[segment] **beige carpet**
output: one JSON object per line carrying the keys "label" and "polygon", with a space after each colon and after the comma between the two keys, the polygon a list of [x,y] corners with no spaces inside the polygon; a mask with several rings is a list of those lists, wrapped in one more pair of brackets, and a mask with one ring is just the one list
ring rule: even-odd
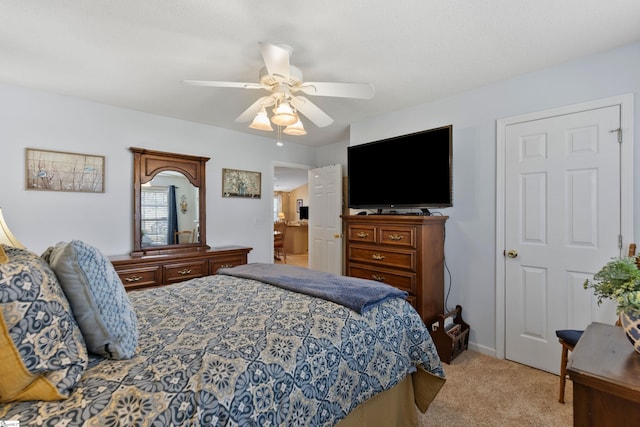
{"label": "beige carpet", "polygon": [[[564,404],[558,403],[559,377],[555,375],[509,361],[498,359],[473,351],[463,351],[450,365],[444,364],[447,381],[425,414],[419,414],[420,427],[469,426],[573,426],[572,393],[572,383],[568,379]],[[558,363],[560,363],[560,348],[558,348]]]}

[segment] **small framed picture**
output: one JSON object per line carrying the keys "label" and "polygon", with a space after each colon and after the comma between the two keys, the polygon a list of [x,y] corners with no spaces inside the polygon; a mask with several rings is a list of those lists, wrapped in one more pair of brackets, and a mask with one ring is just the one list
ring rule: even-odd
{"label": "small framed picture", "polygon": [[229,197],[256,198],[261,198],[261,173],[241,170],[222,168],[222,197]]}
{"label": "small framed picture", "polygon": [[296,212],[300,212],[300,209],[303,205],[303,199],[297,199],[296,202]]}

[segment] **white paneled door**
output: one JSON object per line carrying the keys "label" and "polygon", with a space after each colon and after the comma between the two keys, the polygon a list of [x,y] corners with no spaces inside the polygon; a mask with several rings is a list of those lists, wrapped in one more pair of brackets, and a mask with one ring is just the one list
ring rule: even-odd
{"label": "white paneled door", "polygon": [[341,274],[342,270],[342,221],[340,215],[342,211],[342,165],[336,164],[310,170],[308,174],[309,198],[309,268],[330,273]]}
{"label": "white paneled door", "polygon": [[621,187],[619,130],[621,113],[619,105],[605,107],[512,124],[505,128],[505,342],[505,358],[553,373],[559,373],[560,347],[554,332],[558,329],[584,329],[591,321],[615,322],[615,311],[613,305],[598,306],[591,294],[582,287],[585,279],[590,278],[606,261],[621,254]]}

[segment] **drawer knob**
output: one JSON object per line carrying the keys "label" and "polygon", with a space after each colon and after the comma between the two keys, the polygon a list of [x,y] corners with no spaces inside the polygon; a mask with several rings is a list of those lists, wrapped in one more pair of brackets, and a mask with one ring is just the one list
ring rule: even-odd
{"label": "drawer knob", "polygon": [[373,254],[372,257],[374,260],[384,260],[385,258],[385,256],[380,254]]}
{"label": "drawer knob", "polygon": [[223,264],[219,267],[222,268],[230,268],[234,266],[233,264]]}
{"label": "drawer knob", "polygon": [[178,274],[182,275],[186,275],[191,273],[193,271],[190,269],[186,269],[184,270],[178,271]]}
{"label": "drawer knob", "polygon": [[403,237],[402,235],[393,234],[388,236],[390,240],[398,241],[403,239]]}
{"label": "drawer knob", "polygon": [[357,237],[362,238],[364,238],[368,237],[368,233],[362,232],[358,232],[357,235]]}
{"label": "drawer knob", "polygon": [[376,274],[372,274],[372,279],[376,281],[382,282],[386,281],[385,280],[384,276],[381,276]]}
{"label": "drawer knob", "polygon": [[140,276],[131,276],[126,278],[125,277],[125,281],[129,283],[131,283],[136,282],[141,280],[143,278]]}

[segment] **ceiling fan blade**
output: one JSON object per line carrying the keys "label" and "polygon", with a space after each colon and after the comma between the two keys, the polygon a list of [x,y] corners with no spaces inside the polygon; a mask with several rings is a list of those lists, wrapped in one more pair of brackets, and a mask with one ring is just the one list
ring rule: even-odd
{"label": "ceiling fan blade", "polygon": [[317,126],[320,127],[325,127],[333,123],[333,119],[308,99],[305,97],[299,96],[291,98],[291,102],[297,110],[305,116]]}
{"label": "ceiling fan blade", "polygon": [[306,82],[296,89],[299,90],[309,95],[350,98],[371,99],[375,93],[375,86],[371,83],[348,83],[326,82]]}
{"label": "ceiling fan blade", "polygon": [[285,45],[281,46],[268,43],[264,43],[260,42],[259,44],[261,51],[267,70],[270,75],[282,76],[283,78],[288,79],[290,75],[290,57],[292,50],[291,48]]}
{"label": "ceiling fan blade", "polygon": [[238,82],[214,81],[185,80],[184,80],[183,79],[183,83],[189,85],[197,86],[220,87],[238,88],[251,89],[260,89],[264,88],[258,83]]}
{"label": "ceiling fan blade", "polygon": [[267,107],[273,104],[272,96],[265,96],[260,98],[256,101],[249,107],[239,116],[234,120],[237,122],[246,122],[252,120],[262,107],[263,106]]}

